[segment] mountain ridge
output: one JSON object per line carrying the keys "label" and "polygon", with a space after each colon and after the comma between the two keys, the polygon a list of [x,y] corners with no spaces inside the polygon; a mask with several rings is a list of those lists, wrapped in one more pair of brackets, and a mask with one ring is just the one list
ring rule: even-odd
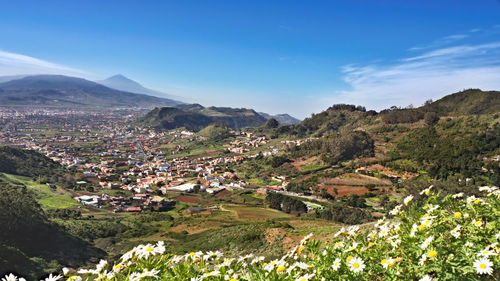
{"label": "mountain ridge", "polygon": [[273,115],[266,113],[262,112],[258,112],[260,115],[267,119],[271,119],[272,118],[276,120],[282,125],[289,125],[299,123],[302,121],[286,113],[281,114],[277,114]]}
{"label": "mountain ridge", "polygon": [[97,80],[96,82],[103,85],[113,89],[134,93],[144,94],[159,97],[171,99],[181,105],[183,102],[175,100],[176,99],[181,98],[176,96],[150,89],[145,87],[141,84],[121,74],[117,74],[102,80]]}
{"label": "mountain ridge", "polygon": [[146,95],[115,90],[95,82],[80,78],[61,75],[35,75],[0,83],[0,102],[2,105],[15,106],[41,106],[64,107],[94,107],[98,108],[121,107],[138,107],[151,108],[158,105],[169,106],[178,104],[178,102],[167,99]]}

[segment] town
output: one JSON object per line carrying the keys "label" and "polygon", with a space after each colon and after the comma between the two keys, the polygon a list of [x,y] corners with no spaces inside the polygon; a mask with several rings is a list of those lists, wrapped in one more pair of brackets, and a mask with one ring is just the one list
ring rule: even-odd
{"label": "town", "polygon": [[[233,140],[213,151],[201,151],[192,154],[187,151],[186,146],[207,139],[185,129],[172,130],[167,132],[159,132],[149,128],[131,127],[130,122],[139,115],[137,111],[116,110],[108,113],[50,109],[21,110],[0,108],[0,120],[4,129],[0,134],[0,144],[14,146],[39,152],[72,171],[76,176],[71,190],[74,200],[90,208],[106,209],[114,213],[125,212],[162,211],[172,209],[177,201],[175,197],[189,201],[190,196],[180,196],[187,193],[204,192],[211,195],[228,194],[235,190],[247,190],[264,195],[268,192],[286,192],[288,176],[282,175],[273,175],[271,179],[274,184],[261,186],[249,181],[239,179],[233,169],[235,165],[256,157],[273,155],[281,151],[276,145],[272,145],[269,138],[241,130],[230,130]],[[303,144],[303,140],[282,142],[278,145]],[[301,195],[292,192],[296,197]],[[319,207],[311,203],[310,206]],[[324,200],[318,197],[314,199]]]}

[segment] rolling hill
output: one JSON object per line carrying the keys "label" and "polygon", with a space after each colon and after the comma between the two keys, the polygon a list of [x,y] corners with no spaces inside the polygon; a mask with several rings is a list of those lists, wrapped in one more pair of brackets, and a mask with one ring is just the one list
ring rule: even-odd
{"label": "rolling hill", "polygon": [[229,127],[235,129],[251,126],[258,126],[266,122],[266,119],[253,110],[241,108],[241,109],[222,107],[204,107],[198,104],[185,105],[178,105],[177,108],[170,107],[156,108],[143,117],[138,120],[140,124],[168,130],[181,127],[185,127],[194,131],[198,131],[213,123],[221,124]]}
{"label": "rolling hill", "polygon": [[482,91],[479,89],[468,89],[463,91],[448,95],[432,103],[424,105],[422,108],[426,111],[432,111],[443,114],[463,115],[464,114],[477,114],[500,113],[500,91]]}
{"label": "rolling hill", "polygon": [[140,94],[121,91],[109,88],[100,84],[79,78],[57,75],[35,75],[0,83],[0,103],[4,106],[36,106],[92,108],[108,108],[112,107],[129,108],[151,108],[155,106],[172,106],[178,104],[177,101]]}
{"label": "rolling hill", "polygon": [[273,115],[262,112],[259,112],[260,115],[267,119],[271,119],[272,118],[276,120],[281,124],[284,125],[288,125],[295,124],[301,122],[300,120],[288,114],[279,114]]}

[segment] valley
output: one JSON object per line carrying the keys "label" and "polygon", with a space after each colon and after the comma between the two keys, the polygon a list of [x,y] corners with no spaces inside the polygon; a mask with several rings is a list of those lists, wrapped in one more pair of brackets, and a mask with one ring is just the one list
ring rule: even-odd
{"label": "valley", "polygon": [[[443,196],[459,190],[468,194],[476,194],[476,185],[494,185],[499,183],[500,121],[498,106],[499,95],[496,91],[488,102],[480,100],[467,108],[447,109],[438,101],[417,109],[394,109],[379,113],[348,105],[336,105],[297,124],[281,125],[271,119],[258,125],[232,128],[226,124],[206,122],[195,129],[185,127],[182,117],[168,126],[158,126],[143,121],[154,115],[160,125],[164,116],[155,109],[151,112],[122,109],[99,111],[57,108],[0,108],[0,121],[3,129],[0,133],[0,178],[4,186],[16,186],[25,190],[39,207],[44,223],[77,241],[80,249],[89,248],[111,262],[137,244],[164,241],[167,253],[180,254],[194,250],[205,251],[221,250],[230,255],[253,253],[271,259],[280,257],[293,248],[305,235],[312,233],[318,241],[329,242],[333,234],[346,225],[359,225],[363,229],[373,226],[377,220],[387,215],[406,196],[418,193],[430,184],[434,184]],[[47,256],[33,261],[29,249],[15,248],[22,256],[17,263],[18,272],[34,276],[60,270],[63,266],[75,268],[95,263],[95,259],[83,257],[70,263]],[[442,99],[466,99],[471,93],[464,91]],[[10,257],[0,260],[3,269],[12,268],[13,252]],[[210,110],[214,116],[227,109],[197,108],[197,111]],[[429,112],[438,117],[431,120]],[[184,105],[184,111],[194,110]]]}

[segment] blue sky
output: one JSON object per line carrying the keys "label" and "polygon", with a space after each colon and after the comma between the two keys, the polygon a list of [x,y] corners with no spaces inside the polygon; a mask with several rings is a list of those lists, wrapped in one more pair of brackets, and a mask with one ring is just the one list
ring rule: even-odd
{"label": "blue sky", "polygon": [[48,1],[0,1],[0,75],[55,73],[78,76],[93,80],[99,80],[120,73],[148,87],[182,97],[185,101],[218,106],[246,107],[271,113],[289,113],[300,118],[319,112],[336,103],[352,103],[378,110],[392,106],[420,105],[429,98],[437,99],[449,93],[466,88],[500,89],[500,0],[458,1],[362,0],[314,1]]}

